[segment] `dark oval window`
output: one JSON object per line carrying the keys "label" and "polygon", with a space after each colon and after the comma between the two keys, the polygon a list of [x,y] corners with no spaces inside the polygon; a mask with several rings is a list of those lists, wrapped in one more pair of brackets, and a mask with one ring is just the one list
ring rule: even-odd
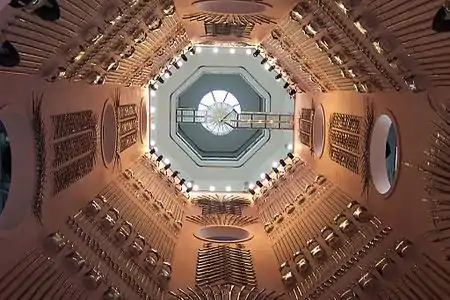
{"label": "dark oval window", "polygon": [[12,170],[11,161],[11,150],[8,135],[5,127],[1,121],[0,122],[0,159],[1,167],[0,165],[1,170],[0,179],[0,215],[4,210],[8,197],[10,187],[11,179],[11,168]]}

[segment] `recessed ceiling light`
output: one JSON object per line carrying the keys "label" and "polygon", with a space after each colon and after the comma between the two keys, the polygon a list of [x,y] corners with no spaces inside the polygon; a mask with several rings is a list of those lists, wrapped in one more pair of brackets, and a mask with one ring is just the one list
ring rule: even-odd
{"label": "recessed ceiling light", "polygon": [[230,48],[230,53],[233,54],[237,51],[233,48]]}
{"label": "recessed ceiling light", "polygon": [[193,191],[198,191],[199,188],[198,185],[193,185],[193,188],[192,186]]}
{"label": "recessed ceiling light", "polygon": [[289,151],[292,151],[293,150],[293,146],[290,142],[286,147]]}
{"label": "recessed ceiling light", "polygon": [[213,52],[216,53],[218,53],[219,50],[216,46],[214,49],[213,47]]}
{"label": "recessed ceiling light", "polygon": [[252,54],[252,50],[251,49],[247,49],[246,52],[247,55],[251,55]]}
{"label": "recessed ceiling light", "polygon": [[150,109],[150,113],[155,113],[155,109],[156,110],[154,106],[151,106]]}
{"label": "recessed ceiling light", "polygon": [[151,130],[155,130],[156,128],[155,124],[151,124]]}
{"label": "recessed ceiling light", "polygon": [[157,143],[153,140],[150,141],[150,146],[154,147],[156,144]]}
{"label": "recessed ceiling light", "polygon": [[171,161],[167,158],[164,158],[163,162],[166,164],[169,164],[170,162]]}
{"label": "recessed ceiling light", "polygon": [[272,163],[272,167],[277,168],[279,164],[279,163],[275,161]]}
{"label": "recessed ceiling light", "polygon": [[265,173],[261,173],[260,176],[261,179],[264,179],[265,177]]}
{"label": "recessed ceiling light", "polygon": [[200,53],[202,52],[202,47],[198,46],[197,45],[196,50],[199,54]]}
{"label": "recessed ceiling light", "polygon": [[185,185],[189,188],[191,188],[193,186],[192,182],[189,182]]}
{"label": "recessed ceiling light", "polygon": [[156,96],[156,92],[153,90],[151,90],[150,94],[152,97]]}
{"label": "recessed ceiling light", "polygon": [[229,192],[231,191],[231,186],[226,186],[225,189],[228,193]]}
{"label": "recessed ceiling light", "polygon": [[213,192],[214,190],[215,192],[215,187],[214,186],[210,186],[209,189],[209,191]]}

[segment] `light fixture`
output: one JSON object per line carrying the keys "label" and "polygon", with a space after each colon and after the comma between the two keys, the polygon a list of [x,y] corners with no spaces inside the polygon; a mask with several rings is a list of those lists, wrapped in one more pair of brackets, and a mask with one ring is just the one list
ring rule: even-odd
{"label": "light fixture", "polygon": [[286,145],[287,150],[292,151],[293,149],[293,145],[294,144],[290,143]]}
{"label": "light fixture", "polygon": [[156,110],[154,106],[151,106],[150,109],[150,113],[153,113],[151,114],[155,113],[155,109]]}
{"label": "light fixture", "polygon": [[433,30],[437,32],[450,32],[450,3],[447,2],[447,4],[444,4],[437,12],[433,20],[432,27]]}
{"label": "light fixture", "polygon": [[233,48],[229,48],[231,49],[229,50],[231,54],[233,54],[237,51]]}
{"label": "light fixture", "polygon": [[158,147],[154,147],[155,151],[158,152]]}
{"label": "light fixture", "polygon": [[158,82],[159,81],[162,85],[164,83],[164,79],[160,76],[159,76],[156,78]]}
{"label": "light fixture", "polygon": [[254,184],[252,183],[251,182],[248,186],[249,189],[253,189],[254,188]]}
{"label": "light fixture", "polygon": [[265,178],[267,181],[271,181],[272,179],[269,174],[265,173],[264,176],[265,174]]}
{"label": "light fixture", "polygon": [[191,188],[193,185],[193,183],[191,182],[189,182],[185,185],[189,188]]}
{"label": "light fixture", "polygon": [[154,83],[152,83],[151,85],[150,83],[150,88],[154,91],[156,91],[158,89],[158,85]]}
{"label": "light fixture", "polygon": [[219,49],[216,47],[214,47],[213,50],[214,53],[218,53]]}
{"label": "light fixture", "polygon": [[198,191],[199,188],[198,185],[193,185],[193,188],[192,186],[193,191]]}
{"label": "light fixture", "polygon": [[252,189],[248,189],[248,190],[251,195],[255,195],[256,194],[254,190]]}
{"label": "light fixture", "polygon": [[180,56],[183,61],[187,61],[188,60],[186,55],[184,53],[180,55]]}
{"label": "light fixture", "polygon": [[188,187],[186,190],[187,193],[191,192],[193,189],[192,187]]}
{"label": "light fixture", "polygon": [[265,177],[265,173],[261,173],[260,176],[261,179],[264,179]]}
{"label": "light fixture", "polygon": [[178,59],[177,64],[180,68],[183,64],[183,61],[182,60],[179,60]]}
{"label": "light fixture", "polygon": [[156,95],[156,92],[153,90],[150,91],[150,96],[153,97],[157,96]]}
{"label": "light fixture", "polygon": [[278,73],[275,77],[276,80],[280,80],[282,78],[282,74],[280,73]]}
{"label": "light fixture", "polygon": [[281,173],[280,172],[278,168],[274,167],[272,167],[272,170],[277,174]]}
{"label": "light fixture", "polygon": [[176,69],[180,69],[180,66],[178,62],[177,61],[173,61],[175,62],[172,62],[172,64]]}
{"label": "light fixture", "polygon": [[253,55],[255,58],[259,56],[261,52],[261,50],[257,49],[253,52]]}
{"label": "light fixture", "polygon": [[246,54],[248,55],[252,54],[252,53],[251,49],[246,49]]}
{"label": "light fixture", "polygon": [[274,168],[277,168],[279,165],[279,163],[275,161],[272,163],[272,167]]}
{"label": "light fixture", "polygon": [[209,189],[209,191],[214,192],[215,191],[215,187],[214,186],[210,186]]}
{"label": "light fixture", "polygon": [[257,180],[259,181],[256,181],[256,185],[260,188],[262,188],[264,185],[260,182],[262,181]]}
{"label": "light fixture", "polygon": [[178,184],[181,186],[185,183],[185,179],[183,177],[179,182]]}
{"label": "light fixture", "polygon": [[174,178],[178,176],[179,175],[179,171],[174,171],[171,175],[172,178]]}
{"label": "light fixture", "polygon": [[163,164],[170,164],[170,160],[168,158],[164,158],[163,162],[165,163]]}
{"label": "light fixture", "polygon": [[161,162],[163,159],[163,155],[159,155],[156,160],[156,162]]}
{"label": "light fixture", "polygon": [[171,166],[170,162],[169,164],[166,164],[163,168],[164,170],[168,170]]}
{"label": "light fixture", "polygon": [[287,89],[289,87],[289,83],[287,81],[283,86],[284,89]]}
{"label": "light fixture", "polygon": [[154,148],[152,148],[149,153],[151,154],[149,155],[151,155],[155,154],[157,150]]}
{"label": "light fixture", "polygon": [[156,143],[154,142],[156,141],[152,140],[150,142],[150,146],[153,147],[154,147]]}
{"label": "light fixture", "polygon": [[228,193],[229,192],[231,191],[231,186],[226,186],[225,189]]}
{"label": "light fixture", "polygon": [[193,55],[196,53],[196,48],[192,47],[190,47],[189,50],[190,54]]}
{"label": "light fixture", "polygon": [[282,167],[286,167],[287,166],[286,162],[282,159],[280,159],[279,162]]}
{"label": "light fixture", "polygon": [[260,65],[262,65],[268,62],[268,58],[263,58],[260,63],[262,64]]}
{"label": "light fixture", "polygon": [[202,47],[198,46],[196,46],[196,51],[199,53],[203,52],[202,51]]}
{"label": "light fixture", "polygon": [[287,157],[291,159],[292,160],[295,158],[293,154],[290,152],[288,154],[287,152]]}
{"label": "light fixture", "polygon": [[164,72],[164,77],[166,78],[170,78],[170,75],[171,77],[173,73],[168,69],[167,68]]}
{"label": "light fixture", "polygon": [[268,69],[269,72],[273,71],[275,69],[275,65],[271,65]]}
{"label": "light fixture", "polygon": [[150,127],[151,127],[151,130],[155,130],[156,129],[156,125],[152,123]]}
{"label": "light fixture", "polygon": [[297,93],[295,89],[290,89],[288,92],[289,95],[292,96],[293,96]]}

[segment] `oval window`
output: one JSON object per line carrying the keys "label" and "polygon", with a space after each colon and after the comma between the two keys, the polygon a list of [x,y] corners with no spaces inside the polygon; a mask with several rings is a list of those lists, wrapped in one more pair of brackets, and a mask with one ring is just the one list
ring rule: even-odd
{"label": "oval window", "polygon": [[397,131],[394,123],[388,115],[381,115],[376,121],[371,135],[370,152],[370,163],[372,182],[379,193],[384,194],[388,193],[394,184],[398,169],[398,160],[399,152]]}
{"label": "oval window", "polygon": [[323,153],[324,148],[325,132],[325,122],[324,109],[322,105],[319,105],[315,110],[313,128],[313,140],[314,152],[317,157],[321,157]]}
{"label": "oval window", "polygon": [[1,179],[0,188],[0,215],[4,210],[8,197],[10,187],[11,179],[11,152],[9,140],[5,127],[0,120],[0,156],[1,168],[0,181]]}

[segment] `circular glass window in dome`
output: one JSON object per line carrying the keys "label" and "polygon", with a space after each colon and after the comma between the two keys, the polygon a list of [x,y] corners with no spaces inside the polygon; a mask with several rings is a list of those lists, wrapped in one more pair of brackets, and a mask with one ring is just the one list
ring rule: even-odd
{"label": "circular glass window in dome", "polygon": [[397,131],[394,123],[388,115],[381,115],[377,120],[372,131],[370,147],[370,164],[372,180],[375,187],[379,193],[384,194],[388,193],[394,184],[398,169],[398,158],[399,152]]}
{"label": "circular glass window in dome", "polygon": [[111,103],[107,102],[104,107],[102,123],[102,154],[105,165],[111,164],[114,160],[117,142],[117,131],[115,111]]}
{"label": "circular glass window in dome", "polygon": [[202,126],[213,134],[220,136],[226,135],[233,131],[236,124],[237,117],[241,110],[240,104],[234,95],[224,90],[216,90],[208,93],[202,98],[198,107],[200,114],[204,119]]}
{"label": "circular glass window in dome", "polygon": [[11,181],[11,150],[8,135],[6,131],[5,127],[0,120],[0,163],[1,161],[0,170],[0,215],[1,215],[5,207],[9,192]]}
{"label": "circular glass window in dome", "polygon": [[214,225],[212,226],[207,226],[200,229],[193,235],[197,238],[204,241],[216,243],[241,243],[249,240],[253,238],[253,236],[250,232],[245,229],[239,227],[226,225]]}
{"label": "circular glass window in dome", "polygon": [[319,105],[315,110],[313,128],[313,138],[314,152],[317,157],[321,157],[323,153],[324,148],[325,132],[325,120],[324,109],[322,105]]}

